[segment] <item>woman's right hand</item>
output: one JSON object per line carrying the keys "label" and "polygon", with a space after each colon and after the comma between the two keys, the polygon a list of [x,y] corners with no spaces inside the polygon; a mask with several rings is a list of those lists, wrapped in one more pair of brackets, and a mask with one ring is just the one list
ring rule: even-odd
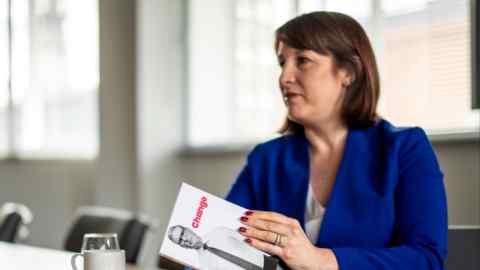
{"label": "woman's right hand", "polygon": [[335,256],[331,250],[319,248],[315,247],[310,241],[303,230],[299,222],[295,219],[290,218],[278,213],[261,211],[247,211],[245,216],[240,218],[241,222],[247,226],[239,228],[239,232],[246,238],[246,242],[256,248],[270,254],[275,255],[282,259],[291,269],[300,270],[338,270],[338,264]]}

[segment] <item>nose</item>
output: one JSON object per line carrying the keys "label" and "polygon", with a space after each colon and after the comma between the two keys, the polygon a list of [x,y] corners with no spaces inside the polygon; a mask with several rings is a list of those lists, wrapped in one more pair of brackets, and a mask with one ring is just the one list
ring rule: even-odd
{"label": "nose", "polygon": [[279,82],[282,89],[283,89],[296,82],[295,72],[294,69],[286,65],[284,65],[281,72],[279,79]]}

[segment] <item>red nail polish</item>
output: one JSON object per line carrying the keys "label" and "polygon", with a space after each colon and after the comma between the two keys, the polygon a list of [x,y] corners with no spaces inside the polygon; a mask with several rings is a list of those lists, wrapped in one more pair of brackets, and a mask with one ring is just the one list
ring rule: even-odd
{"label": "red nail polish", "polygon": [[248,221],[248,217],[244,216],[243,215],[240,219],[241,221],[246,222]]}
{"label": "red nail polish", "polygon": [[246,237],[245,242],[250,244],[252,241],[251,239],[247,238]]}
{"label": "red nail polish", "polygon": [[245,214],[246,215],[248,216],[253,214],[255,212],[248,210],[250,211],[246,211]]}
{"label": "red nail polish", "polygon": [[241,227],[237,230],[239,230],[239,232],[245,233],[247,230],[247,228],[243,227]]}

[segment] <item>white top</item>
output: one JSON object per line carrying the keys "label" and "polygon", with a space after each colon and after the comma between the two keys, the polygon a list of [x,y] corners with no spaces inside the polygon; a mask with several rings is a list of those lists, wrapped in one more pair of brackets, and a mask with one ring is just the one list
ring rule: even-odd
{"label": "white top", "polygon": [[315,199],[311,185],[309,184],[308,192],[306,201],[305,216],[305,232],[310,241],[315,244],[318,238],[321,226],[322,221],[325,213],[326,208],[324,207]]}

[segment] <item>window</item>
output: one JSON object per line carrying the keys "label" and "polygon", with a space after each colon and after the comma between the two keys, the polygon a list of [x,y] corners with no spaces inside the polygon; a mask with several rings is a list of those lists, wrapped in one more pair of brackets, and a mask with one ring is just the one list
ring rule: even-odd
{"label": "window", "polygon": [[7,20],[8,16],[7,1],[3,0],[0,3],[0,59],[3,59],[0,62],[0,156],[7,156],[8,146],[8,134],[7,130],[8,124],[7,118],[8,106],[8,72],[9,74],[8,67],[8,33]]}
{"label": "window", "polygon": [[274,29],[295,14],[294,1],[288,0],[238,0],[234,1],[214,0],[208,2],[197,0],[190,0],[189,5],[188,43],[189,93],[188,130],[187,143],[192,146],[200,146],[249,143],[273,134],[280,126],[285,113],[279,94],[276,77],[279,72],[273,50]]}
{"label": "window", "polygon": [[285,114],[284,106],[281,101],[276,77],[280,72],[274,51],[274,30],[293,15],[294,7],[292,1],[241,0],[243,1],[236,1],[234,23],[235,42],[233,46],[234,80],[231,111],[231,138],[238,143],[246,143],[260,139],[266,135],[273,134],[280,126]]}
{"label": "window", "polygon": [[[11,59],[11,65],[6,61],[0,61],[0,150],[0,154],[23,158],[92,158],[96,156],[98,145],[97,101],[99,76],[98,61],[98,4],[96,0],[85,0],[81,1],[71,0],[0,0],[0,16],[1,26],[8,25],[0,30],[0,54],[3,59]],[[11,20],[7,19],[10,4]],[[12,80],[10,90],[8,84],[9,78]]]}
{"label": "window", "polygon": [[402,4],[398,1],[384,0],[383,21],[381,35],[384,46],[382,55],[383,89],[383,114],[400,125],[407,125],[411,123],[424,127],[431,133],[446,133],[478,130],[480,121],[479,112],[471,110],[471,66],[469,0],[461,0],[411,1],[410,5]]}
{"label": "window", "polygon": [[470,132],[478,130],[480,121],[479,111],[471,110],[470,65],[470,24],[468,0],[410,0],[406,1],[386,0],[307,0],[287,1],[258,0],[214,1],[208,9],[198,1],[191,1],[189,23],[189,88],[188,145],[193,146],[252,143],[272,137],[280,126],[285,113],[277,84],[278,70],[273,49],[274,30],[296,14],[319,10],[339,11],[353,16],[364,26],[374,47],[380,70],[382,84],[379,111],[382,116],[400,126],[418,125],[426,129],[429,134]]}
{"label": "window", "polygon": [[[398,1],[394,0],[342,1],[322,1],[304,0],[303,3],[315,2],[319,6],[351,15],[362,23],[374,45],[381,76],[381,96],[379,108],[380,114],[399,126],[417,125],[426,129],[429,134],[473,132],[478,130],[480,121],[480,111],[471,109],[471,91],[470,9],[468,0],[414,0]],[[304,11],[319,10],[315,8]],[[361,4],[367,8],[362,10]]]}

